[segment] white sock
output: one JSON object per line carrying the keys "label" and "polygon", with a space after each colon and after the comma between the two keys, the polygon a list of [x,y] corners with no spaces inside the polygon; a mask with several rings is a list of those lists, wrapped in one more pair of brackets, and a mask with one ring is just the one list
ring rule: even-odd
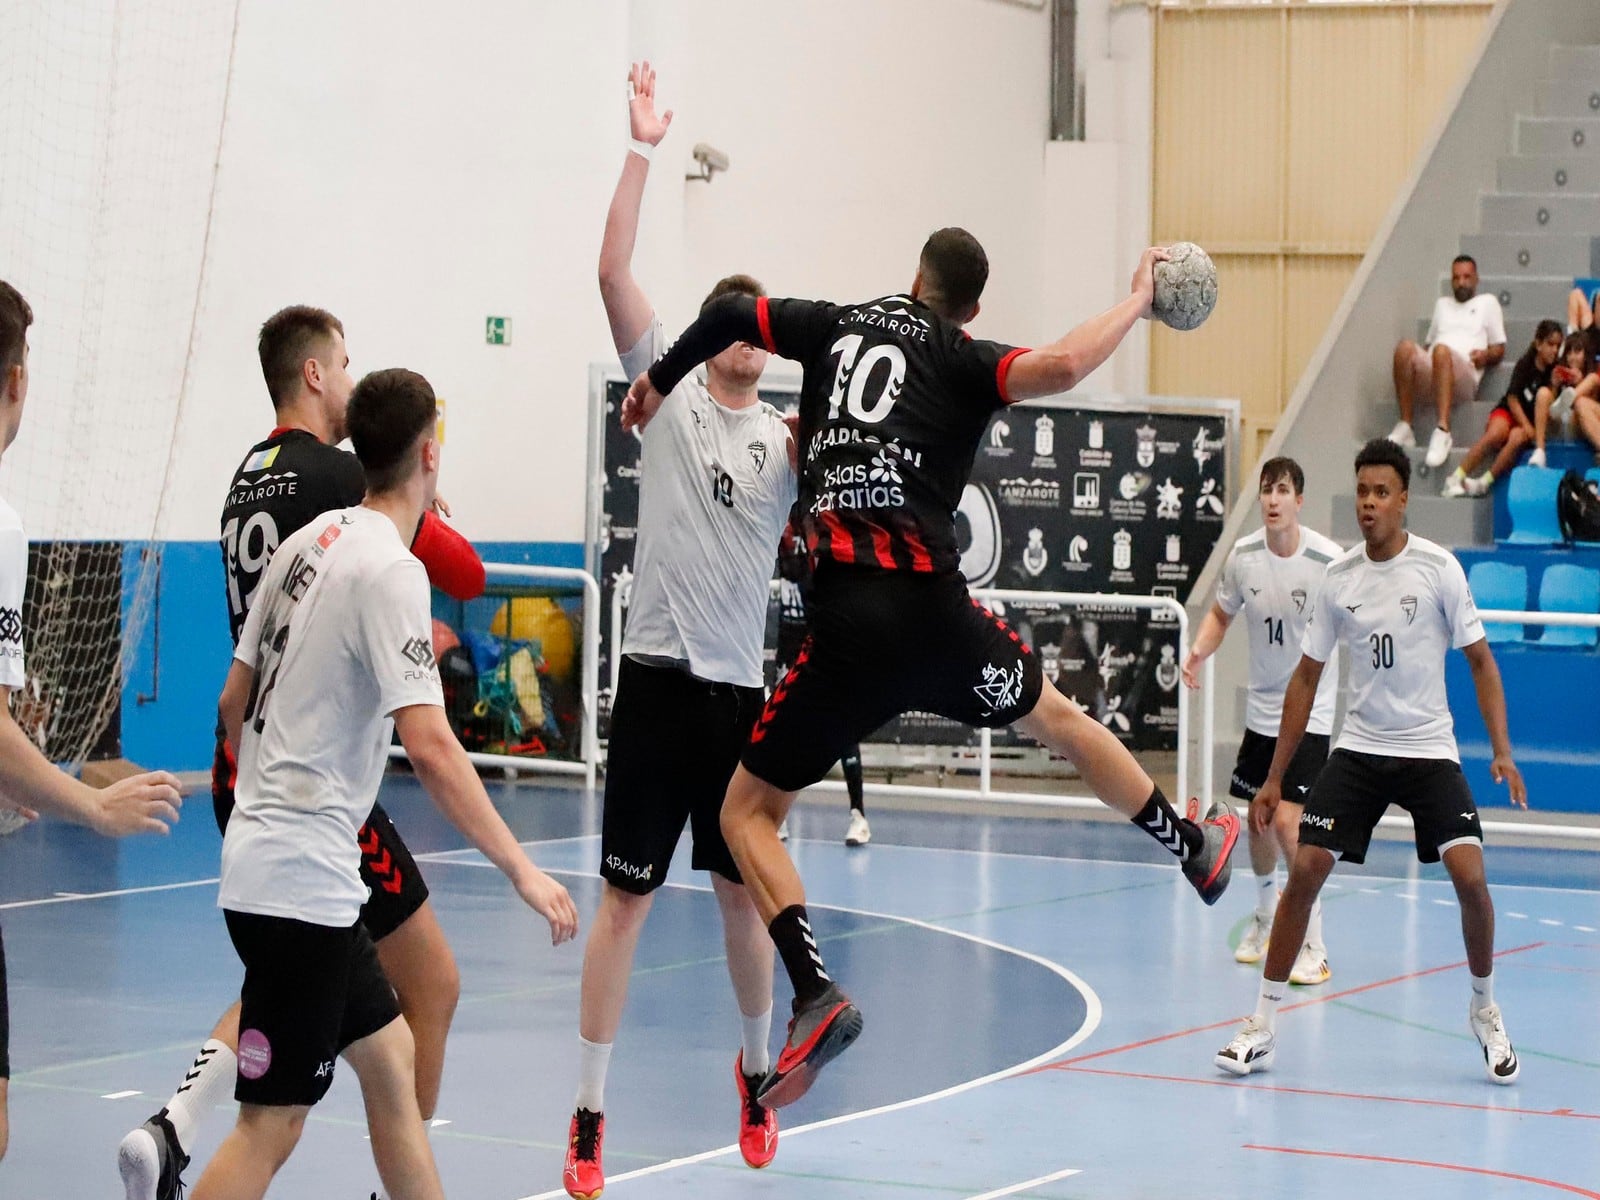
{"label": "white sock", "polygon": [[1265,923],[1271,924],[1278,899],[1275,869],[1264,875],[1255,876],[1257,890],[1255,914]]}
{"label": "white sock", "polygon": [[1319,949],[1325,949],[1323,938],[1322,911],[1320,897],[1314,901],[1308,924],[1306,943]]}
{"label": "white sock", "polygon": [[747,1074],[765,1074],[770,1066],[769,1042],[773,1009],[769,1006],[766,1011],[755,1017],[741,1016],[742,1030],[742,1069]]}
{"label": "white sock", "polygon": [[612,1043],[592,1043],[580,1036],[580,1080],[574,1106],[598,1113],[604,1112],[604,1090]]}
{"label": "white sock", "polygon": [[1260,987],[1255,1015],[1258,1021],[1270,1032],[1275,1032],[1278,1009],[1284,997],[1287,983],[1270,981],[1263,976]]}
{"label": "white sock", "polygon": [[180,1145],[187,1152],[193,1134],[204,1119],[218,1104],[232,1101],[237,1080],[237,1059],[234,1051],[222,1041],[210,1039],[202,1047],[179,1089],[167,1102],[165,1108]]}
{"label": "white sock", "polygon": [[1473,996],[1473,1012],[1481,1012],[1494,1005],[1492,974],[1484,977],[1471,976],[1471,985]]}

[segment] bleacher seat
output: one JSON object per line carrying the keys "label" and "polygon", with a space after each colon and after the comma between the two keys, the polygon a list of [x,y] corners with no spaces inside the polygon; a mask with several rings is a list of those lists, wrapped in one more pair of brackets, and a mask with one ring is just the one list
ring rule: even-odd
{"label": "bleacher seat", "polygon": [[1563,472],[1554,469],[1525,466],[1515,468],[1511,473],[1507,494],[1511,531],[1505,541],[1512,544],[1549,545],[1564,542],[1557,513],[1557,492]]}
{"label": "bleacher seat", "polygon": [[[1546,568],[1541,581],[1538,606],[1541,611],[1600,614],[1600,570],[1569,564],[1557,564]],[[1545,626],[1540,646],[1595,647],[1600,630],[1593,627]]]}
{"label": "bleacher seat", "polygon": [[[1469,587],[1478,609],[1526,610],[1528,604],[1528,572],[1524,566],[1492,561],[1473,563],[1468,575]],[[1492,644],[1525,641],[1524,625],[1508,622],[1485,622],[1486,639]]]}

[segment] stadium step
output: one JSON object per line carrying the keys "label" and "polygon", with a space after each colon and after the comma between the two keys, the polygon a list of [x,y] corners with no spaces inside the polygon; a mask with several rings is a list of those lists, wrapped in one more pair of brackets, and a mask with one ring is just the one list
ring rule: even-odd
{"label": "stadium step", "polygon": [[[1548,317],[1565,322],[1568,296],[1573,286],[1574,277],[1582,272],[1574,272],[1558,276],[1497,276],[1480,273],[1479,293],[1497,296],[1506,318],[1536,320]],[[1440,295],[1448,295],[1450,290],[1449,276],[1441,276]]]}
{"label": "stadium step", "polygon": [[1573,118],[1600,117],[1600,75],[1591,75],[1581,78],[1565,78],[1547,79],[1540,82],[1536,95],[1537,112],[1540,116]]}
{"label": "stadium step", "polygon": [[[1491,503],[1464,499],[1446,499],[1437,494],[1446,476],[1442,468],[1423,477],[1414,471],[1407,509],[1407,527],[1418,534],[1447,547],[1486,546],[1493,543],[1493,516]],[[1333,496],[1330,536],[1344,545],[1352,545],[1361,539],[1353,492],[1347,490]]]}
{"label": "stadium step", "polygon": [[1556,80],[1570,80],[1592,84],[1595,80],[1600,79],[1600,45],[1554,45],[1550,49],[1549,76]]}
{"label": "stadium step", "polygon": [[1600,274],[1600,238],[1586,233],[1488,233],[1465,235],[1461,241],[1462,252],[1475,257],[1481,275],[1508,277],[1585,277]]}
{"label": "stadium step", "polygon": [[1497,190],[1504,192],[1535,193],[1600,193],[1600,156],[1580,150],[1574,150],[1567,154],[1501,156],[1497,161]]}
{"label": "stadium step", "polygon": [[[1486,373],[1479,390],[1479,399],[1495,403],[1509,383],[1510,367],[1521,354],[1531,344],[1538,318],[1512,318],[1507,316],[1505,323],[1507,338],[1507,349],[1505,362],[1501,366]],[[1420,344],[1425,340],[1429,325],[1428,318],[1418,318],[1415,337]],[[1564,324],[1565,312],[1551,315],[1551,319],[1556,319]]]}
{"label": "stadium step", "polygon": [[1519,155],[1566,155],[1572,153],[1600,155],[1600,114],[1592,114],[1584,117],[1519,116],[1516,121],[1515,152]]}
{"label": "stadium step", "polygon": [[1600,193],[1557,193],[1541,188],[1526,192],[1508,191],[1484,193],[1480,201],[1480,229],[1486,233],[1537,232],[1555,234],[1591,234],[1600,229]]}

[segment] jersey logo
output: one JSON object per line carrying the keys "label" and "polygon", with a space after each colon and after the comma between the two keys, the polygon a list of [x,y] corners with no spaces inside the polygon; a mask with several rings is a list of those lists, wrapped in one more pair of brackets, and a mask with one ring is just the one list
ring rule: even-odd
{"label": "jersey logo", "polygon": [[886,449],[876,453],[872,459],[869,477],[873,482],[882,483],[901,483],[902,479],[898,466],[890,457]]}
{"label": "jersey logo", "polygon": [[341,525],[329,525],[316,540],[316,546],[322,551],[327,550],[341,535]]}
{"label": "jersey logo", "polygon": [[1406,620],[1408,627],[1414,620],[1419,602],[1415,595],[1408,595],[1401,598],[1400,605],[1406,616]]}
{"label": "jersey logo", "polygon": [[400,648],[403,656],[417,666],[426,668],[434,666],[434,655],[431,643],[428,639],[417,637],[412,637]]}
{"label": "jersey logo", "polygon": [[241,469],[241,473],[251,473],[268,469],[275,461],[281,447],[274,446],[267,449],[256,452],[249,457]]}
{"label": "jersey logo", "polygon": [[1363,604],[1358,603],[1354,605],[1343,605],[1350,613],[1354,614]]}
{"label": "jersey logo", "polygon": [[988,663],[982,669],[982,682],[974,687],[975,694],[988,706],[983,715],[988,716],[1011,707],[1020,699],[1022,691],[1023,665],[1019,660],[1012,669]]}
{"label": "jersey logo", "polygon": [[768,454],[767,444],[763,441],[757,440],[748,444],[747,448],[750,453],[758,474],[763,470]]}
{"label": "jersey logo", "polygon": [[1291,598],[1296,606],[1297,612],[1303,614],[1308,597],[1307,593],[1304,589],[1296,588],[1291,593]]}
{"label": "jersey logo", "polygon": [[9,642],[20,642],[22,638],[22,625],[20,612],[16,608],[6,607],[0,607],[0,641]]}
{"label": "jersey logo", "polygon": [[1261,589],[1257,588],[1248,588],[1252,596],[1256,596],[1260,594]]}

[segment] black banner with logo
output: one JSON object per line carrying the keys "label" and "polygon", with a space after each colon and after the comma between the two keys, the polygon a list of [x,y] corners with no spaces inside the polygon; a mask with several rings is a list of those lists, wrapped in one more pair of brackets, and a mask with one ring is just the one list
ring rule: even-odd
{"label": "black banner with logo", "polygon": [[[1023,590],[1167,595],[1185,603],[1221,532],[1226,512],[1229,449],[1227,420],[1220,414],[1118,411],[1029,405],[997,413],[981,445],[956,518],[964,572],[972,586]],[[1135,749],[1176,749],[1178,668],[1175,620],[1145,611],[1102,607],[1064,611],[1052,605],[994,605],[1039,655],[1046,672],[1062,690]],[[639,440],[619,429],[616,415],[627,384],[612,380],[605,384],[604,467],[597,573],[602,592],[601,635],[602,737],[609,721],[612,594],[630,587],[638,516]],[[975,732],[933,714],[909,713],[880,730],[869,742],[950,745],[976,744]],[[794,406],[793,391],[763,391],[761,397],[782,410]],[[766,656],[770,670],[778,621],[774,604]],[[1020,744],[1026,739],[997,731],[996,744]]]}

